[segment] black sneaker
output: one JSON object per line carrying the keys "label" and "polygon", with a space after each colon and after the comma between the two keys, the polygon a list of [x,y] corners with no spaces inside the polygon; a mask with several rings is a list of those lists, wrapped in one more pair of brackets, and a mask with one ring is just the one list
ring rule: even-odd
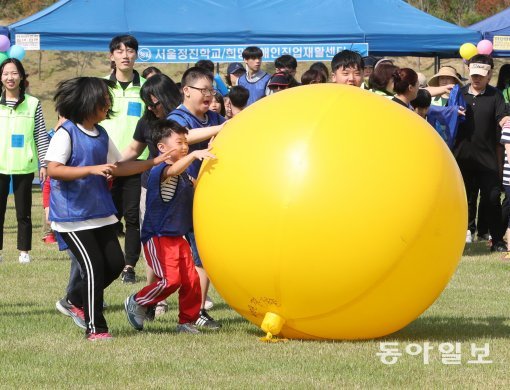
{"label": "black sneaker", "polygon": [[493,252],[506,252],[508,251],[506,243],[502,241],[501,241],[491,245],[490,251]]}
{"label": "black sneaker", "polygon": [[486,234],[477,234],[477,239],[479,242],[482,241],[490,241],[491,239],[491,237],[489,233],[484,233]]}
{"label": "black sneaker", "polygon": [[221,328],[221,324],[216,321],[209,315],[205,309],[201,309],[203,310],[200,310],[199,316],[195,323],[196,326],[199,327],[212,330],[216,330]]}
{"label": "black sneaker", "polygon": [[155,319],[156,309],[156,305],[152,306],[150,306],[147,308],[146,317],[146,321],[154,321]]}
{"label": "black sneaker", "polygon": [[125,284],[132,283],[130,284],[136,283],[136,275],[133,267],[125,267],[121,274],[121,279]]}

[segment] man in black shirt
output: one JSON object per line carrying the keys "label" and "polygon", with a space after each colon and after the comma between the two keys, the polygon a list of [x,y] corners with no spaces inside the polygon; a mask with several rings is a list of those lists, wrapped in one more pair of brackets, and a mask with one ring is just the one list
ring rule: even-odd
{"label": "man in black shirt", "polygon": [[465,121],[459,127],[453,152],[463,176],[468,195],[478,184],[482,197],[489,199],[488,212],[490,233],[492,237],[491,251],[506,251],[507,247],[503,239],[504,229],[501,222],[501,207],[500,196],[502,161],[500,156],[499,145],[501,130],[500,126],[506,121],[508,115],[504,99],[500,91],[488,84],[491,78],[494,65],[492,58],[485,55],[475,55],[470,61],[469,67],[471,83],[462,88],[462,93],[467,104]]}

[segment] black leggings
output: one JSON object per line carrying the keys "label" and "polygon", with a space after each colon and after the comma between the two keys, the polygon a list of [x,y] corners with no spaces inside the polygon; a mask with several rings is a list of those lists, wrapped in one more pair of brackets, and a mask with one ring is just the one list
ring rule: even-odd
{"label": "black leggings", "polygon": [[[14,198],[16,211],[17,225],[17,249],[21,251],[27,251],[31,250],[32,236],[32,222],[31,217],[32,195],[32,182],[34,178],[34,174],[24,174],[12,175],[13,180]],[[3,249],[3,236],[6,208],[11,176],[9,175],[0,174],[0,250]]]}
{"label": "black leggings", "polygon": [[77,259],[84,273],[84,278],[78,281],[69,291],[67,297],[72,304],[83,308],[87,325],[87,333],[104,333],[109,331],[103,313],[103,297],[104,289],[110,285],[120,274],[124,266],[124,258],[113,224],[98,228],[61,234],[68,247]]}
{"label": "black leggings", "polygon": [[[141,175],[137,174],[132,176],[116,177],[111,190],[114,203],[118,211],[117,218],[120,220],[124,217],[126,227],[125,234],[125,265],[135,266],[140,256],[141,250],[140,231],[139,210],[141,187]],[[120,228],[123,226],[119,222]]]}

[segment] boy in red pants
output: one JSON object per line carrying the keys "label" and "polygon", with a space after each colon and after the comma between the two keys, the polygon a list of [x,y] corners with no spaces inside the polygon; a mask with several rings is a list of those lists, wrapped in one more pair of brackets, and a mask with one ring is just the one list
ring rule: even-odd
{"label": "boy in red pants", "polygon": [[170,152],[170,158],[152,169],[147,184],[146,212],[142,228],[141,238],[147,263],[153,269],[157,280],[126,299],[125,306],[128,322],[137,330],[142,330],[149,309],[179,289],[179,323],[176,330],[186,333],[199,333],[197,320],[199,316],[201,301],[200,281],[193,262],[190,246],[183,236],[192,230],[193,182],[186,172],[186,168],[196,159],[215,158],[208,149],[196,150],[188,154],[187,129],[172,120],[160,120],[153,125],[153,141],[161,153]]}

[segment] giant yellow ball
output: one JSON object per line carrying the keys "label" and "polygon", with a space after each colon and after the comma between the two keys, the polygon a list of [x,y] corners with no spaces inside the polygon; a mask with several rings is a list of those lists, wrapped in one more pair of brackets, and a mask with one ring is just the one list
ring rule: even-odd
{"label": "giant yellow ball", "polygon": [[269,332],[292,338],[317,339],[362,339],[380,337],[396,331],[413,321],[436,300],[454,272],[463,250],[467,220],[466,198],[462,179],[454,159],[444,142],[426,122],[410,110],[379,96],[351,86],[325,84],[295,88],[267,97],[246,109],[227,124],[215,141],[213,151],[218,159],[205,162],[200,174],[195,196],[194,221],[198,248],[211,281],[227,303],[245,318]]}

